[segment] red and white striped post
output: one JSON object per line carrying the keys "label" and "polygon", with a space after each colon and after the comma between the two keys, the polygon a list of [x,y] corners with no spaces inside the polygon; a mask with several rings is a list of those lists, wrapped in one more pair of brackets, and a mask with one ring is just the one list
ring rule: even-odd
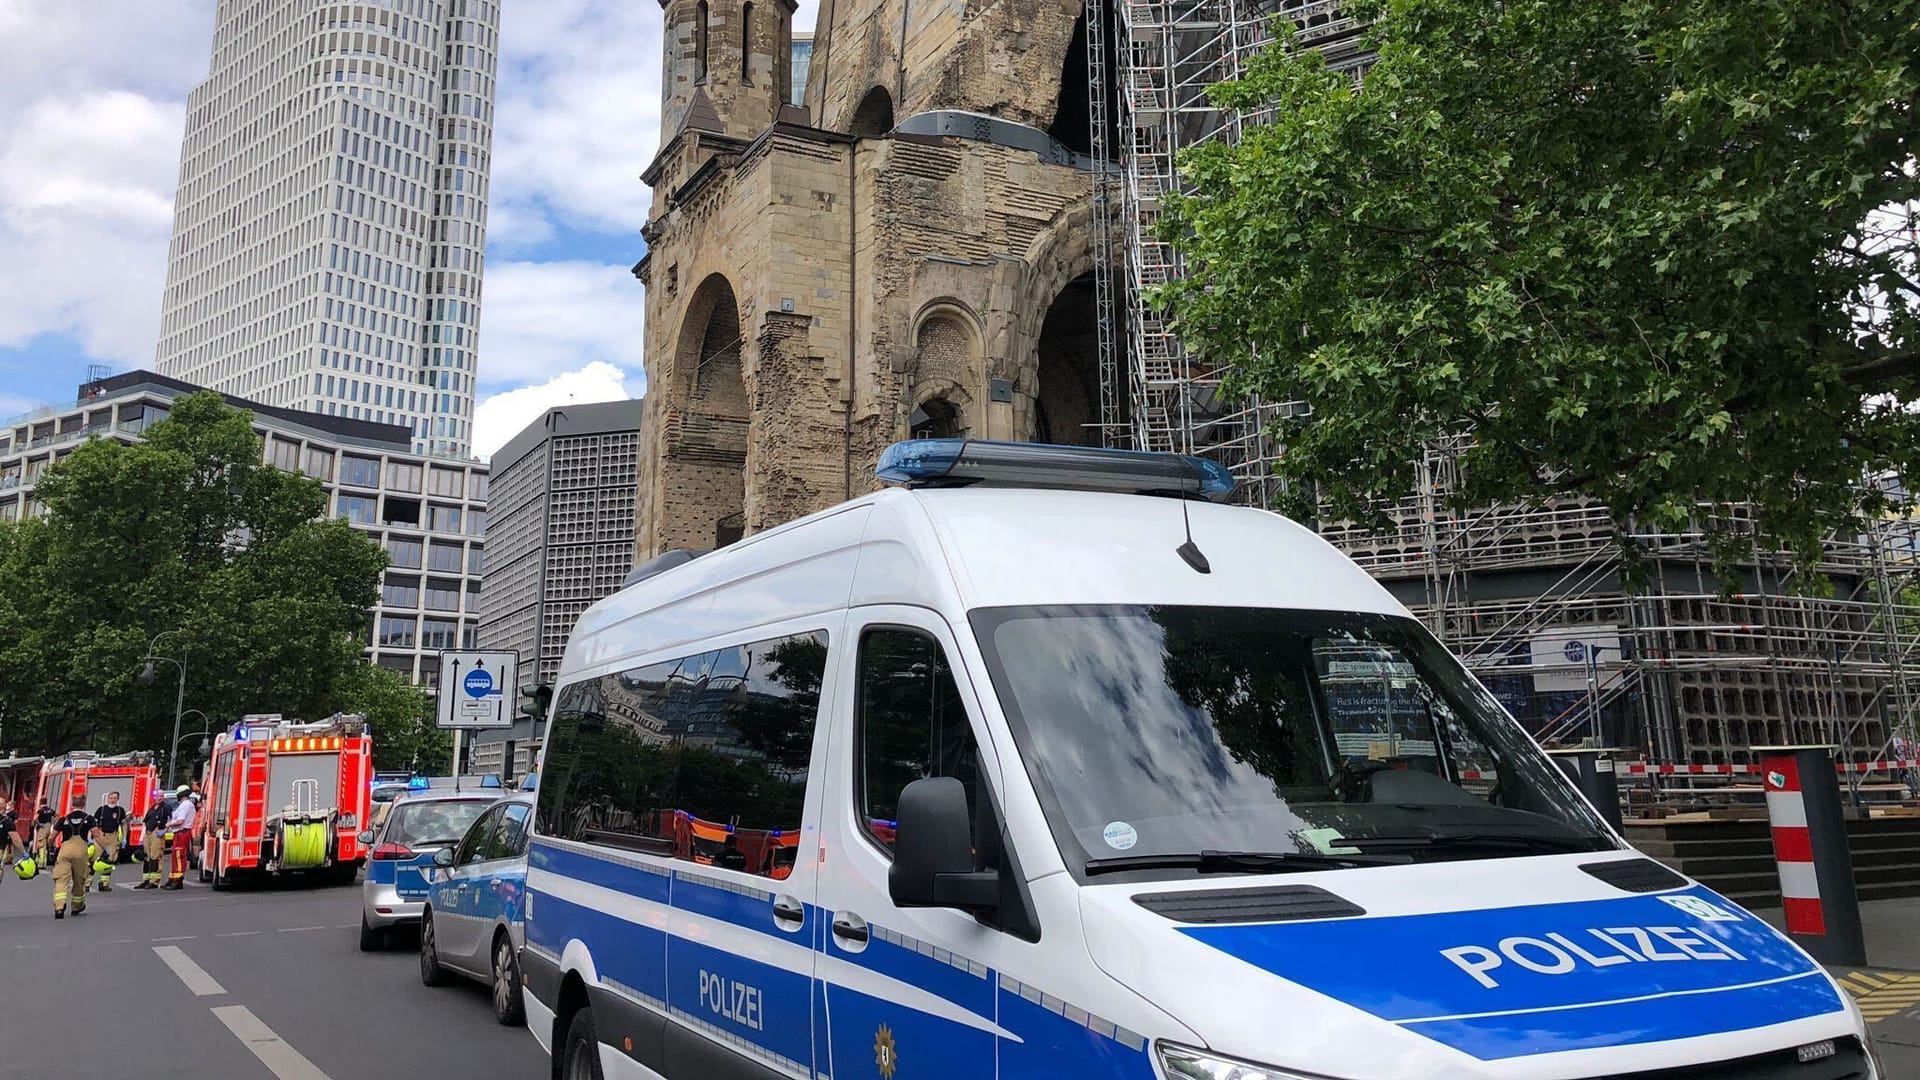
{"label": "red and white striped post", "polygon": [[1820,962],[1845,966],[1863,966],[1866,962],[1864,940],[1843,810],[1831,746],[1755,747],[1759,753],[1788,935]]}

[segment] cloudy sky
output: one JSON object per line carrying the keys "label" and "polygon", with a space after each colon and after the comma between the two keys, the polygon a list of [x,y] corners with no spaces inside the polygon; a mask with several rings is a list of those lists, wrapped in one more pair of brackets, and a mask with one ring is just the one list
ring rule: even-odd
{"label": "cloudy sky", "polygon": [[[70,400],[92,362],[120,371],[152,366],[186,96],[207,71],[215,0],[0,0],[0,420],[42,403]],[[476,422],[476,452],[488,453],[553,403],[615,399],[642,394],[642,292],[628,270],[644,251],[639,235],[649,194],[637,178],[658,145],[661,15],[659,4],[637,0],[503,0],[501,65]],[[810,29],[817,4],[808,0],[795,26]]]}

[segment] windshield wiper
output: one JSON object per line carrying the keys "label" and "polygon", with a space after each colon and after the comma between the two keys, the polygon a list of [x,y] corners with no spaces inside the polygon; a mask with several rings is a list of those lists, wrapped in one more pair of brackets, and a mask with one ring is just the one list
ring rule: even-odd
{"label": "windshield wiper", "polygon": [[1149,854],[1088,860],[1084,865],[1084,872],[1089,875],[1141,869],[1195,869],[1202,873],[1238,872],[1247,873],[1277,873],[1349,868],[1382,865],[1402,865],[1412,861],[1406,856],[1332,855],[1304,852],[1270,852],[1203,850],[1199,852]]}
{"label": "windshield wiper", "polygon": [[1607,849],[1595,846],[1597,838],[1563,837],[1521,834],[1489,834],[1422,833],[1355,837],[1342,837],[1339,844],[1363,850],[1379,848],[1445,848],[1455,850],[1491,850],[1514,849],[1547,852],[1592,852]]}

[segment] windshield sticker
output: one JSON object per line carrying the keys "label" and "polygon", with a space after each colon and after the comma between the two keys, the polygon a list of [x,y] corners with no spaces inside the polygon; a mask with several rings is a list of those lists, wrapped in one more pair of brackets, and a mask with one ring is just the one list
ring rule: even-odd
{"label": "windshield sticker", "polygon": [[1138,843],[1138,834],[1134,827],[1123,821],[1115,821],[1106,825],[1103,831],[1103,838],[1108,846],[1114,849],[1124,851],[1132,848]]}
{"label": "windshield sticker", "polygon": [[1825,974],[1768,925],[1701,888],[1669,895],[1331,922],[1183,928],[1182,933],[1265,970],[1486,1061],[1576,1049],[1679,1039],[1770,1025],[1840,1011],[1845,1007]]}
{"label": "windshield sticker", "polygon": [[1361,854],[1360,849],[1342,844],[1343,836],[1341,830],[1334,828],[1310,828],[1299,830],[1295,835],[1300,842],[1310,846],[1319,853],[1332,855],[1343,854]]}

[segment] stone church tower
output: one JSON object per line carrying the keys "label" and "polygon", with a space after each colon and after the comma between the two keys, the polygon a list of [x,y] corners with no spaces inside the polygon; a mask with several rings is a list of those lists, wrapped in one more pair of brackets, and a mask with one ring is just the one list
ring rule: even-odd
{"label": "stone church tower", "polygon": [[643,177],[653,190],[645,258],[633,270],[646,286],[645,395],[636,528],[638,560],[675,548],[711,549],[870,490],[878,451],[912,434],[1098,442],[1092,233],[1085,32],[1079,0],[823,0],[805,103],[789,101],[792,0],[666,0],[664,144]]}

